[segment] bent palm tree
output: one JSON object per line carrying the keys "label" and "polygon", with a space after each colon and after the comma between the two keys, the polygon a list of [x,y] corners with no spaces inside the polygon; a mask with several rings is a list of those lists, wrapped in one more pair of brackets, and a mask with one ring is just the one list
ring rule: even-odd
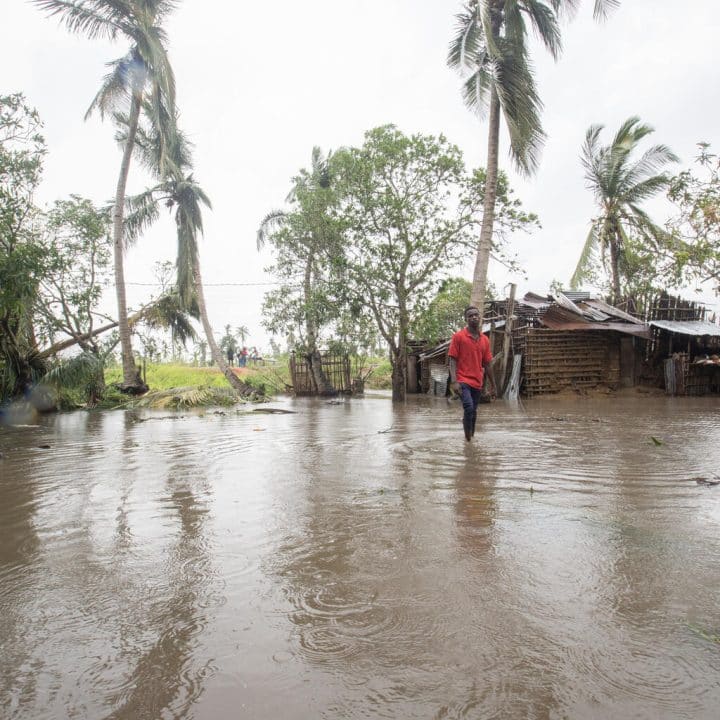
{"label": "bent palm tree", "polygon": [[[528,24],[555,60],[559,55],[562,46],[558,19],[561,12],[571,13],[579,4],[580,0],[469,0],[457,18],[457,33],[450,46],[448,65],[468,76],[463,88],[463,97],[468,107],[480,115],[488,111],[488,146],[483,216],[473,277],[472,304],[482,308],[484,300],[488,266],[491,253],[498,174],[499,131],[502,115],[509,133],[511,158],[521,173],[531,175],[537,167],[544,138],[540,117],[542,105],[536,86],[528,48]],[[594,0],[595,18],[603,18],[610,8],[619,4],[619,0]]]}
{"label": "bent palm tree", "polygon": [[129,390],[136,386],[136,375],[127,310],[124,275],[124,248],[123,215],[128,174],[141,112],[144,110],[152,124],[161,129],[174,122],[175,88],[174,76],[166,50],[166,35],[162,23],[176,5],[176,0],[31,0],[51,16],[58,16],[70,31],[86,35],[91,39],[101,37],[114,40],[123,35],[130,41],[130,48],[126,55],[109,63],[110,70],[86,114],[86,119],[95,109],[103,117],[123,103],[129,102],[128,123],[113,209],[113,237],[115,278],[118,309],[118,324],[123,366],[123,386]]}
{"label": "bent palm tree", "polygon": [[608,268],[611,279],[613,302],[619,302],[622,290],[621,280],[626,242],[630,232],[647,242],[656,242],[665,236],[665,231],[654,223],[641,206],[642,202],[652,197],[669,186],[670,178],[660,169],[679,160],[666,145],[653,145],[634,160],[640,141],[654,131],[652,127],[642,123],[638,117],[631,117],[624,122],[609,145],[601,146],[599,140],[603,125],[593,125],[588,129],[582,151],[582,159],[588,188],[592,191],[601,213],[592,220],[590,230],[571,282],[574,289],[588,277],[595,254],[598,249],[603,262]]}
{"label": "bent palm tree", "polygon": [[[191,175],[192,156],[190,144],[174,122],[164,132],[155,127],[148,132],[142,127],[138,133],[138,150],[144,163],[159,179],[158,184],[139,195],[128,199],[127,203],[129,210],[125,225],[127,239],[132,240],[159,217],[160,202],[174,212],[177,234],[177,290],[183,306],[190,307],[196,304],[213,360],[231,385],[239,394],[246,397],[257,393],[253,388],[239,379],[228,365],[215,339],[207,311],[201,274],[198,244],[198,236],[203,233],[202,206],[211,208],[211,201]],[[164,138],[164,153],[160,150]],[[172,126],[172,134],[166,131]]]}

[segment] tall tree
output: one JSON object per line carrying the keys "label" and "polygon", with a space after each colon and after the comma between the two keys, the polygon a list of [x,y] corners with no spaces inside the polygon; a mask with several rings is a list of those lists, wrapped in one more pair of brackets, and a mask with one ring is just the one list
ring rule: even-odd
{"label": "tall tree", "polygon": [[712,151],[708,142],[698,143],[699,149],[694,170],[686,170],[673,177],[667,195],[676,209],[668,225],[670,240],[662,250],[666,260],[665,276],[668,280],[678,282],[684,279],[696,282],[712,282],[716,293],[720,294],[720,157]]}
{"label": "tall tree", "polygon": [[622,295],[622,279],[627,273],[626,249],[631,236],[644,244],[659,245],[667,235],[664,229],[656,225],[640,205],[669,186],[670,178],[662,169],[678,159],[666,145],[653,145],[638,156],[640,142],[654,131],[652,127],[642,123],[638,117],[630,117],[620,127],[609,145],[599,144],[603,125],[593,125],[588,129],[582,151],[582,159],[587,185],[594,195],[599,211],[598,216],[592,220],[590,230],[571,282],[572,287],[578,287],[592,268],[593,260],[599,250],[602,264],[607,268],[611,279],[613,302],[619,302]]}
{"label": "tall tree", "polygon": [[139,195],[128,198],[125,231],[126,239],[130,242],[159,217],[161,205],[167,208],[174,214],[177,233],[177,290],[181,304],[185,308],[197,308],[213,360],[236,392],[245,397],[255,394],[255,390],[236,376],[217,343],[209,320],[202,281],[198,241],[203,232],[202,207],[211,208],[210,200],[194,178],[192,172],[192,147],[178,127],[174,117],[173,122],[162,129],[153,124],[146,128],[141,126],[136,132],[137,149],[142,161],[158,180],[157,184]]}
{"label": "tall tree", "polygon": [[279,291],[268,293],[265,299],[265,316],[270,319],[265,323],[272,331],[287,330],[290,323],[302,333],[303,349],[315,386],[320,394],[333,395],[335,391],[323,368],[319,346],[321,328],[331,318],[337,315],[338,306],[325,293],[326,285],[321,280],[327,264],[322,262],[338,238],[329,211],[335,199],[332,188],[331,151],[326,157],[317,145],[312,152],[310,170],[303,169],[293,180],[293,186],[286,199],[292,209],[288,211],[272,211],[263,218],[257,233],[257,247],[261,250],[269,240],[277,252],[276,274],[288,280]]}
{"label": "tall tree", "polygon": [[[346,300],[358,314],[369,315],[391,351],[393,400],[403,400],[406,392],[407,348],[410,327],[426,308],[439,281],[461,265],[473,243],[477,213],[482,204],[486,178],[482,171],[467,172],[459,149],[444,138],[424,135],[406,136],[393,126],[383,126],[367,132],[363,146],[338,153],[338,207],[335,212],[343,232],[343,245],[335,248],[331,261]],[[535,222],[535,217],[521,211],[519,202],[503,192],[499,199],[501,222],[509,230],[526,228]]]}
{"label": "tall tree", "polygon": [[161,130],[175,122],[175,85],[174,76],[166,50],[167,38],[163,25],[167,17],[177,4],[177,0],[32,0],[32,2],[51,16],[58,16],[69,30],[94,38],[102,37],[112,40],[123,37],[129,41],[131,47],[125,55],[109,63],[110,70],[86,114],[86,118],[96,109],[102,117],[124,106],[128,114],[128,124],[116,189],[113,213],[113,244],[119,332],[123,367],[123,386],[129,390],[137,387],[136,370],[129,327],[124,274],[124,235],[123,226],[126,188],[139,120],[143,110],[152,124]]}
{"label": "tall tree", "polygon": [[[463,87],[463,96],[468,108],[481,115],[488,111],[487,178],[482,221],[473,276],[472,302],[480,307],[484,301],[490,255],[492,251],[498,169],[499,137],[501,117],[505,122],[510,138],[510,155],[517,169],[525,175],[531,175],[538,166],[540,150],[545,137],[540,118],[542,103],[537,90],[529,53],[528,26],[556,60],[561,50],[559,17],[562,12],[573,13],[581,0],[469,0],[457,18],[457,32],[449,47],[448,64],[468,76]],[[594,0],[595,18],[603,18],[610,8],[618,5],[620,0]]]}
{"label": "tall tree", "polygon": [[20,393],[46,371],[46,365],[39,356],[33,318],[40,281],[47,275],[49,258],[41,241],[42,214],[34,202],[34,196],[41,179],[43,160],[46,150],[41,121],[36,111],[27,104],[22,94],[0,96],[0,399]]}

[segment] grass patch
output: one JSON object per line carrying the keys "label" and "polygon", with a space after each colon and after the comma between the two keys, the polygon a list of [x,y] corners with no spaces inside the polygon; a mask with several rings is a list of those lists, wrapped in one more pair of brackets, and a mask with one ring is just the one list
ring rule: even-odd
{"label": "grass patch", "polygon": [[[148,363],[145,368],[146,381],[151,391],[144,398],[153,397],[153,407],[188,407],[196,405],[224,405],[236,401],[225,378],[216,366],[200,367],[175,363]],[[262,394],[275,395],[287,392],[291,385],[288,356],[281,356],[272,364],[247,366],[233,369],[241,380],[255,388]],[[101,405],[106,408],[124,406],[139,407],[138,400],[120,393],[111,386],[122,381],[122,366],[113,366],[105,370],[106,392]],[[361,372],[364,376],[371,367],[371,372],[365,383],[367,389],[387,389],[391,387],[391,366],[389,360],[381,357],[363,361]],[[358,364],[353,363],[353,369],[358,368]],[[223,391],[215,394],[212,390]]]}

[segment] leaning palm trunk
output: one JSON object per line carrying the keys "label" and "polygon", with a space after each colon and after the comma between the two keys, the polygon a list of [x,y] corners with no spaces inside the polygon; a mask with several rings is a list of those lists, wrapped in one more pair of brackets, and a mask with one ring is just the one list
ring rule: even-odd
{"label": "leaning palm trunk", "polygon": [[118,328],[121,350],[123,373],[123,389],[130,389],[137,386],[137,374],[132,347],[130,326],[128,320],[124,273],[124,212],[126,189],[129,168],[137,130],[141,105],[141,99],[138,94],[134,92],[132,100],[128,126],[128,134],[123,155],[116,193],[113,217],[113,231],[114,265],[117,303],[118,307]]}
{"label": "leaning palm trunk", "polygon": [[500,114],[500,102],[496,91],[493,87],[491,93],[489,115],[488,152],[482,222],[474,272],[471,296],[471,304],[476,306],[482,313],[485,299],[489,261],[492,248],[492,243],[495,207],[497,191]]}
{"label": "leaning palm trunk", "polygon": [[195,256],[192,271],[194,288],[202,325],[205,333],[212,358],[231,386],[241,397],[248,397],[257,393],[250,385],[241,381],[227,364],[220,349],[215,340],[207,313],[199,263],[199,259]]}

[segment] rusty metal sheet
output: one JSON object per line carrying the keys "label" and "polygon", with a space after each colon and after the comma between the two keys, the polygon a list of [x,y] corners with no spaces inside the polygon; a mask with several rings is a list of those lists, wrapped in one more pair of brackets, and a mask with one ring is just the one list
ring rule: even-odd
{"label": "rusty metal sheet", "polygon": [[647,339],[650,339],[650,332],[648,327],[644,325],[616,322],[596,322],[570,321],[548,314],[542,318],[542,324],[551,329],[558,330],[567,330],[572,331],[591,330],[614,331]]}
{"label": "rusty metal sheet", "polygon": [[626,312],[608,304],[601,300],[597,299],[589,299],[584,301],[584,303],[608,315],[637,324],[644,324],[642,321]]}
{"label": "rusty metal sheet", "polygon": [[527,292],[521,301],[518,301],[518,304],[523,304],[538,310],[544,309],[550,306],[552,302],[549,298],[530,292]]}

